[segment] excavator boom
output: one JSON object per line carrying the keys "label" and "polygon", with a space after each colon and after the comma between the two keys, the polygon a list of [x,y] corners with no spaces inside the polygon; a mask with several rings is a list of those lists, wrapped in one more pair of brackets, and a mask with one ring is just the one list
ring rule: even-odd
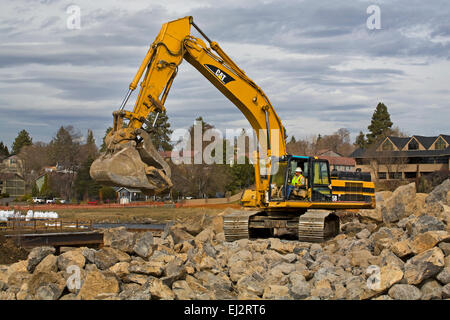
{"label": "excavator boom", "polygon": [[[141,189],[147,194],[156,194],[166,192],[172,188],[170,168],[151,143],[151,137],[143,128],[151,129],[152,125],[147,120],[148,115],[153,112],[157,114],[165,110],[164,104],[180,64],[185,60],[193,66],[233,103],[237,106],[251,124],[257,135],[258,141],[267,141],[267,160],[272,156],[281,156],[285,154],[284,130],[280,120],[266,95],[233,61],[216,42],[212,42],[194,23],[192,17],[187,17],[165,23],[146,55],[132,82],[119,110],[113,113],[114,119],[113,129],[107,136],[105,140],[108,150],[95,160],[91,167],[90,173],[93,179],[106,185],[117,185]],[[141,88],[132,112],[123,110],[132,92],[136,88],[142,77]],[[257,190],[262,190],[268,188],[268,180],[260,180],[259,162],[255,166]],[[208,47],[202,39],[191,36],[191,26],[195,27],[209,43]],[[270,171],[270,161],[266,160],[264,164]],[[124,126],[124,120],[129,120],[128,125]],[[258,192],[257,198],[264,196]],[[276,136],[271,141],[271,136]]]}

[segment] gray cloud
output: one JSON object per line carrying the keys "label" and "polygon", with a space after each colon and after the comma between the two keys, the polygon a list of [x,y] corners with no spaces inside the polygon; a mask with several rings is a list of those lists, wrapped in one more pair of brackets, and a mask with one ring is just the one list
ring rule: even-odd
{"label": "gray cloud", "polygon": [[[450,11],[445,0],[438,0],[431,3],[416,0],[410,1],[380,2],[382,30],[366,29],[367,8],[374,1],[282,1],[241,3],[179,2],[165,4],[135,3],[129,5],[119,2],[100,1],[96,2],[78,1],[82,11],[81,30],[68,30],[65,26],[69,1],[19,1],[4,5],[0,21],[0,113],[0,140],[10,145],[23,123],[35,139],[49,141],[60,125],[72,124],[84,134],[91,127],[99,143],[106,128],[112,124],[111,112],[117,107],[149,46],[165,22],[188,15],[194,16],[195,21],[210,38],[219,42],[223,48],[267,94],[290,133],[299,136],[330,133],[341,127],[347,127],[354,134],[366,129],[378,100],[386,101],[395,124],[410,133],[428,135],[446,133],[449,114],[449,92],[443,84],[450,69],[450,26],[447,21]],[[242,127],[244,116],[193,68],[184,61],[166,104],[172,127],[188,127],[198,115],[220,128]],[[425,106],[433,106],[433,112],[428,112]],[[303,120],[316,125],[302,125]]]}

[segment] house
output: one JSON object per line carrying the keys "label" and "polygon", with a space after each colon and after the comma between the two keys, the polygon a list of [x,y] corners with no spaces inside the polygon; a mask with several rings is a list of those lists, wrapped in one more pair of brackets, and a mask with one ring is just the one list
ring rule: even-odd
{"label": "house", "polygon": [[138,189],[134,189],[123,187],[115,187],[114,189],[118,195],[119,201],[122,204],[129,203],[135,201],[141,200],[147,198],[142,195],[142,192]]}
{"label": "house", "polygon": [[19,173],[15,172],[2,172],[0,175],[0,194],[9,194],[10,197],[19,197],[25,195],[25,179]]}
{"label": "house", "polygon": [[349,157],[345,157],[338,153],[331,150],[319,150],[316,155],[319,159],[323,159],[328,160],[330,166],[330,170],[345,171],[355,171],[356,169],[356,162],[354,158]]}
{"label": "house", "polygon": [[422,136],[414,135],[410,137],[398,137],[388,136],[372,149],[357,149],[350,155],[356,159],[356,167],[364,171],[371,172],[373,178],[377,178],[381,180],[388,179],[411,179],[437,171],[450,169],[450,135],[442,134],[438,136]]}
{"label": "house", "polygon": [[3,160],[1,164],[1,172],[16,173],[20,173],[18,174],[23,175],[24,167],[23,160],[18,157],[19,156],[13,155]]}

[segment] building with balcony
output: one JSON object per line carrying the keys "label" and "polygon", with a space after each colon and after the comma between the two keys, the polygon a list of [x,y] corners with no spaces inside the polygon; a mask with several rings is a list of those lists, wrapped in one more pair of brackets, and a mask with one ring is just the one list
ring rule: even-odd
{"label": "building with balcony", "polygon": [[422,136],[414,135],[410,137],[398,137],[388,136],[373,148],[367,149],[357,149],[350,155],[356,160],[356,168],[367,172],[371,172],[373,179],[385,180],[386,179],[412,179],[438,171],[448,171],[450,168],[450,135],[442,134],[438,136]]}

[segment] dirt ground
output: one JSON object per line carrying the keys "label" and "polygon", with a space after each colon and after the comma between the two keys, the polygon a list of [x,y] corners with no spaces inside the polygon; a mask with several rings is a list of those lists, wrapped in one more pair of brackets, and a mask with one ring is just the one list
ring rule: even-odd
{"label": "dirt ground", "polygon": [[4,264],[6,265],[14,263],[20,260],[24,260],[27,259],[28,255],[28,251],[15,245],[12,240],[8,239],[1,235],[0,236],[0,265]]}
{"label": "dirt ground", "polygon": [[90,220],[94,222],[108,222],[113,223],[117,222],[124,223],[162,223],[172,221],[180,221],[181,222],[187,218],[200,217],[205,214],[210,215],[215,215],[224,211],[226,208],[206,208],[202,207],[196,208],[171,208],[157,207],[153,208],[149,207],[136,207],[134,208],[125,207],[121,208],[103,208],[81,209],[64,209],[54,210],[62,219],[74,221],[75,220],[81,220],[85,221]]}

